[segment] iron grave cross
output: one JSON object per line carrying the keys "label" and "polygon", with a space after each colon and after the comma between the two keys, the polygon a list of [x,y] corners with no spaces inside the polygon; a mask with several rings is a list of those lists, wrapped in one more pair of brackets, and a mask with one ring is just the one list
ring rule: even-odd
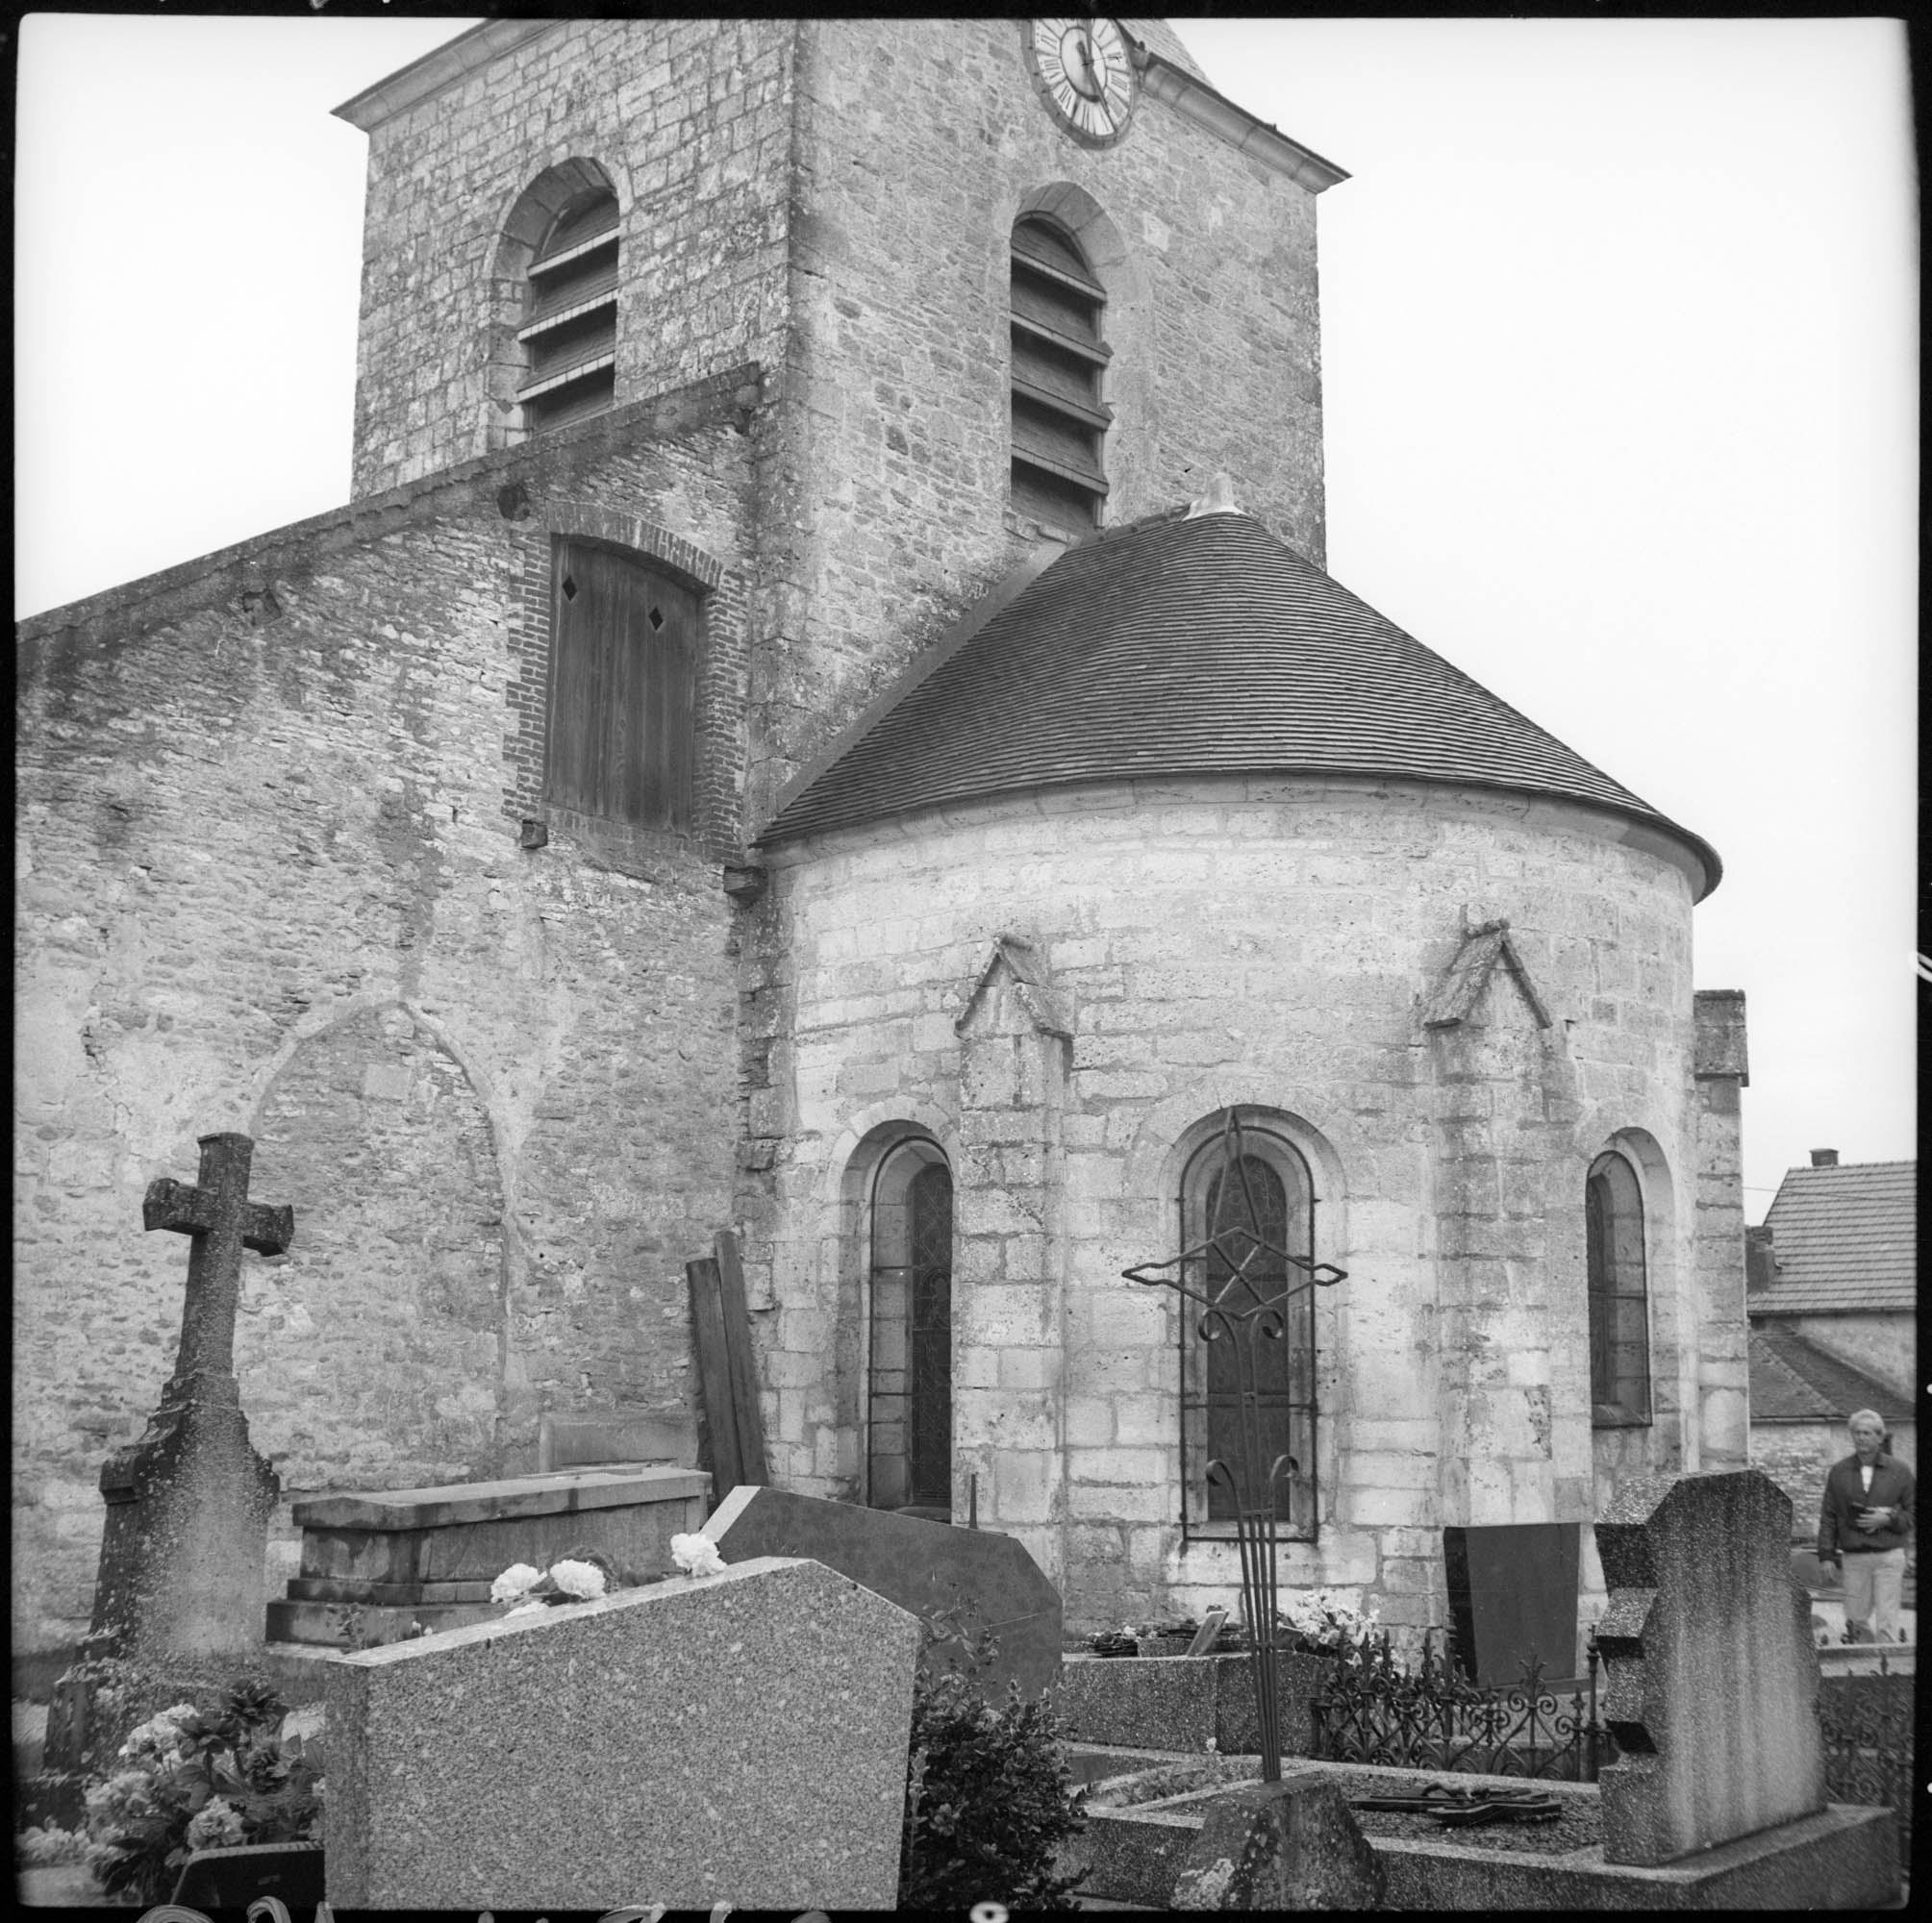
{"label": "iron grave cross", "polygon": [[225,1377],[234,1374],[233,1342],[238,1303],[241,1250],[247,1248],[268,1256],[283,1254],[292,1238],[293,1211],[289,1206],[272,1207],[246,1199],[254,1140],[243,1134],[224,1133],[201,1136],[198,1183],[192,1186],[163,1177],[149,1186],[143,1204],[144,1230],[163,1229],[188,1234],[191,1240],[180,1348],[170,1389],[186,1388],[196,1376]]}

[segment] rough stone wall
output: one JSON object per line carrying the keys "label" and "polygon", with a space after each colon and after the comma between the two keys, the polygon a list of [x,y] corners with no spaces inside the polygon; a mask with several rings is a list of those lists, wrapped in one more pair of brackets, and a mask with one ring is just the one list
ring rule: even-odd
{"label": "rough stone wall", "polygon": [[[891,1118],[937,1118],[962,1191],[984,1177],[967,1155],[956,1018],[1002,930],[1032,937],[1074,1035],[1064,1117],[1066,1543],[1068,1618],[1085,1623],[1226,1598],[1239,1575],[1232,1542],[1179,1543],[1174,1311],[1118,1279],[1128,1263],[1172,1254],[1174,1190],[1189,1131],[1233,1102],[1273,1110],[1310,1157],[1319,1199],[1318,1254],[1350,1273],[1318,1299],[1320,1540],[1284,1548],[1284,1581],[1337,1584],[1372,1597],[1394,1624],[1422,1620],[1436,1608],[1443,1523],[1588,1516],[1625,1471],[1678,1465],[1696,1404],[1681,1393],[1675,1302],[1691,1264],[1692,1119],[1690,889],[1681,872],[1582,809],[1402,787],[1290,781],[1051,791],[777,850],[765,941],[785,949],[766,1006],[770,1193],[748,1250],[773,1310],[756,1319],[764,1368],[802,1368],[819,1331],[856,1326],[865,1257],[834,1201],[853,1142]],[[1656,1424],[1625,1433],[1593,1479],[1582,1266],[1584,1172],[1597,1149],[1627,1134],[1654,1144],[1665,1181],[1644,1170],[1651,1225]],[[1468,1104],[1486,1118],[1493,1183],[1465,1182],[1457,1243],[1435,1227],[1443,1125],[1421,1011],[1471,923],[1501,916],[1553,1019],[1548,1037],[1513,1029],[1503,982],[1491,986],[1487,1066]],[[799,1407],[771,1401],[774,1473],[793,1488],[857,1496],[853,1481],[818,1473],[840,1452]],[[1444,1398],[1454,1392],[1479,1440],[1486,1422],[1518,1441],[1474,1517],[1467,1477],[1445,1461]],[[1445,1310],[1486,1317],[1487,1340],[1457,1350],[1443,1335]],[[956,1280],[955,1322],[977,1328],[969,1272]],[[999,1527],[999,1490],[981,1485],[981,1520]],[[1537,1324],[1518,1364],[1497,1352]],[[994,1367],[1028,1349],[1008,1331]]]}
{"label": "rough stone wall", "polygon": [[518,199],[542,170],[570,159],[596,161],[614,180],[622,212],[615,396],[619,404],[680,387],[749,359],[782,364],[792,23],[780,19],[636,18],[561,21],[376,128],[370,137],[355,429],[354,493],[377,492],[520,439],[517,411],[490,394],[491,357],[515,353],[500,337],[520,319],[521,283],[497,280],[504,226]]}
{"label": "rough stone wall", "polygon": [[1909,1312],[1862,1312],[1763,1317],[1768,1325],[1789,1330],[1893,1388],[1902,1398],[1916,1393],[1916,1320]]}
{"label": "rough stone wall", "polygon": [[541,1408],[688,1408],[692,1395],[683,1263],[729,1221],[733,1141],[731,920],[715,842],[660,836],[653,844],[557,821],[545,848],[519,847],[518,820],[533,805],[514,694],[544,678],[536,629],[514,624],[519,584],[547,575],[551,521],[611,503],[716,562],[707,641],[729,670],[708,680],[714,743],[738,737],[749,447],[728,393],[655,415],[648,408],[295,527],[28,623],[20,660],[16,927],[15,1643],[30,1648],[85,1628],[101,1525],[100,1461],[138,1434],[174,1360],[186,1254],[178,1237],[141,1234],[140,1198],[154,1176],[192,1177],[197,1134],[233,1127],[256,1135],[255,1194],[296,1208],[296,1241],[286,1259],[246,1258],[237,1360],[252,1433],[294,1497],[319,1487],[396,1486],[487,1474],[528,1458]]}
{"label": "rough stone wall", "polygon": [[1018,20],[863,19],[809,22],[801,42],[791,310],[785,469],[769,506],[785,526],[760,627],[773,637],[770,675],[753,693],[752,820],[762,820],[786,777],[828,741],[897,669],[1038,543],[1041,530],[1009,511],[1010,235],[1016,217],[1053,188],[1073,189],[1097,221],[1087,241],[1109,294],[1103,328],[1113,352],[1104,392],[1117,416],[1106,444],[1109,523],[1127,521],[1198,495],[1217,467],[1232,472],[1242,507],[1317,563],[1323,544],[1314,195],[1143,95],[1122,142],[1091,150],[1063,135],[1031,86]]}

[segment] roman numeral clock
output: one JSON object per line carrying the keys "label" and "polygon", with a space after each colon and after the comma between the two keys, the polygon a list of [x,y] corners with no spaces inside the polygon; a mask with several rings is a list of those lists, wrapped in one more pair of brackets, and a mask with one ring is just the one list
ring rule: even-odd
{"label": "roman numeral clock", "polygon": [[1028,68],[1050,112],[1071,137],[1087,145],[1101,146],[1117,141],[1125,132],[1135,102],[1136,71],[1131,41],[1116,20],[1103,17],[1032,19],[1025,23],[1024,41]]}

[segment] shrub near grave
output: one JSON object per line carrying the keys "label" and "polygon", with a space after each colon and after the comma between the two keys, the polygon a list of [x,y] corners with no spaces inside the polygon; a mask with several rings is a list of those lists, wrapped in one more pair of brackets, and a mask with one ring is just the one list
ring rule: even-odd
{"label": "shrub near grave", "polygon": [[[990,1631],[968,1636],[926,1623],[927,1657],[917,1670],[915,1686],[898,1901],[901,1909],[963,1911],[989,1901],[1014,1909],[1071,1910],[1075,1877],[1056,1877],[1051,1869],[1058,1845],[1085,1828],[1063,1754],[1066,1729],[1047,1697],[1026,1702],[1011,1683],[1002,1708],[989,1705],[974,1672],[988,1665],[997,1647]],[[966,1669],[936,1671],[929,1659],[934,1644],[956,1638],[966,1643],[971,1661]]]}

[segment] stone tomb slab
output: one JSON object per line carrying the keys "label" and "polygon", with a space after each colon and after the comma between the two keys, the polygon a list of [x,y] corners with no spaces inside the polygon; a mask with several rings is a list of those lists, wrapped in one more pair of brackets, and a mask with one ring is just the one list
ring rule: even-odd
{"label": "stone tomb slab", "polygon": [[983,1678],[990,1696],[1002,1696],[1010,1680],[1029,1698],[1057,1684],[1061,1668],[1062,1609],[1059,1593],[1018,1540],[995,1532],[967,1529],[764,1486],[743,1486],[732,1490],[703,1527],[728,1564],[766,1556],[807,1557],[818,1561],[924,1619],[939,1611],[966,1608],[977,1627],[993,1631],[999,1653]]}
{"label": "stone tomb slab", "polygon": [[815,1562],[762,1558],[697,1581],[685,1579],[345,1656],[327,1665],[329,1765],[325,1841],[327,1900],[336,1909],[607,1910],[625,1905],[787,1910],[891,1909],[895,1900],[918,1623],[892,1604]]}
{"label": "stone tomb slab", "polygon": [[1789,1498],[1761,1471],[1747,1470],[1637,1479],[1624,1486],[1595,1529],[1610,1602],[1596,1632],[1609,1675],[1603,1715],[1624,1755],[1600,1775],[1607,1861],[1657,1865],[1824,1811],[1824,1757],[1817,1710],[1820,1669],[1811,1632],[1809,1596],[1792,1578],[1789,1551],[1792,1507]]}
{"label": "stone tomb slab", "polygon": [[473,1484],[322,1497],[295,1505],[294,1519],[303,1531],[302,1561],[285,1599],[268,1605],[267,1636],[277,1642],[337,1644],[345,1604],[359,1608],[361,1635],[370,1640],[400,1636],[414,1621],[435,1631],[495,1616],[489,1586],[505,1568],[518,1561],[541,1568],[577,1547],[604,1554],[628,1584],[671,1574],[670,1537],[700,1529],[711,1481],[704,1473],[686,1467],[625,1465]]}

